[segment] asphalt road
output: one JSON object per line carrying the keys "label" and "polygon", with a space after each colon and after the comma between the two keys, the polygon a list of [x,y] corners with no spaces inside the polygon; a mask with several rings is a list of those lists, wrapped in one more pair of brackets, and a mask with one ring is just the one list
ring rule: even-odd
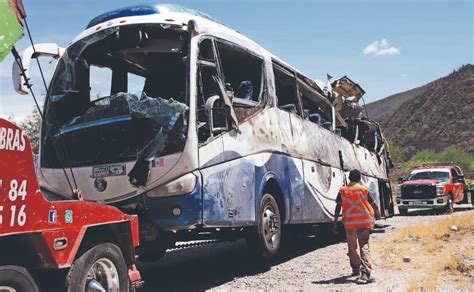
{"label": "asphalt road", "polygon": [[[138,263],[145,282],[145,288],[140,291],[197,291],[209,289],[294,289],[325,289],[330,288],[341,289],[350,288],[349,286],[337,287],[328,286],[329,283],[336,283],[350,273],[350,268],[347,263],[344,238],[340,237],[336,238],[331,234],[325,233],[318,233],[311,237],[296,240],[284,246],[276,259],[270,264],[261,264],[248,250],[244,240],[239,240],[232,242],[215,243],[209,245],[177,250],[168,251],[164,257],[155,263]],[[375,236],[384,236],[386,231],[391,232],[400,228],[410,223],[446,215],[438,215],[428,210],[411,211],[407,216],[397,216],[384,220],[378,221],[378,228],[374,229]],[[456,212],[471,211],[471,205],[460,205],[455,207]]]}

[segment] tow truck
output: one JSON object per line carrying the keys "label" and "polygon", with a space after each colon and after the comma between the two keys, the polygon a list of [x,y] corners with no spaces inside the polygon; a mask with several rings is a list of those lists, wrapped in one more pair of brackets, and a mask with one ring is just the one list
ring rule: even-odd
{"label": "tow truck", "polygon": [[[24,132],[13,123],[0,118],[0,291],[49,291],[51,279],[58,279],[57,275],[63,275],[57,286],[70,291],[127,291],[142,286],[141,276],[135,265],[135,250],[139,245],[138,216],[128,215],[113,207],[84,201],[79,190],[75,189],[75,200],[69,200],[53,197],[48,197],[40,191],[35,172],[33,157],[30,141]],[[3,39],[0,58],[5,56],[4,44],[12,46],[17,40],[14,35],[21,23],[20,15],[26,17],[21,0],[0,1],[1,14],[0,27],[11,40]]]}

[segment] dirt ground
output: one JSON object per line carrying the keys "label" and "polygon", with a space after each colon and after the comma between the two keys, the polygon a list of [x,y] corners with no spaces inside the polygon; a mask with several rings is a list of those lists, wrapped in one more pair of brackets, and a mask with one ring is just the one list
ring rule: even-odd
{"label": "dirt ground", "polygon": [[[219,290],[296,290],[363,291],[404,291],[410,288],[413,282],[423,278],[431,263],[429,262],[418,265],[413,261],[407,263],[403,262],[403,256],[387,252],[385,247],[395,244],[391,238],[402,228],[413,224],[425,223],[444,218],[449,215],[437,215],[427,211],[411,211],[408,216],[398,216],[385,220],[380,220],[370,238],[373,266],[373,276],[376,282],[361,286],[353,282],[354,278],[349,277],[351,271],[346,254],[346,244],[343,238],[334,240],[327,233],[295,241],[285,246],[278,257],[269,265],[262,264],[250,254],[244,241],[226,242],[168,252],[162,259],[155,263],[143,263],[139,265],[146,284],[144,291],[180,291]],[[474,280],[471,272],[460,276],[464,285],[457,285],[458,279],[453,279],[443,273],[440,277],[441,284],[436,284],[438,288],[449,291],[456,290],[474,291]],[[459,244],[465,247],[465,252],[460,248],[459,253],[468,259],[471,263],[474,259],[469,257],[474,249],[474,233],[471,229]],[[473,211],[469,205],[461,205],[456,208],[455,217]]]}

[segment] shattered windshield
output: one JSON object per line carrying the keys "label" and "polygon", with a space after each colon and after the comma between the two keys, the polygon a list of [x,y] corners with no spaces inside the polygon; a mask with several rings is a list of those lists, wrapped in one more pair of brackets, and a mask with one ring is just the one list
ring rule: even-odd
{"label": "shattered windshield", "polygon": [[448,172],[434,171],[428,171],[424,172],[420,172],[414,173],[409,176],[408,180],[414,180],[431,179],[435,179],[441,182],[445,181],[449,181],[449,174]]}
{"label": "shattered windshield", "polygon": [[75,167],[136,160],[150,161],[154,156],[165,155],[182,151],[186,138],[188,108],[187,79],[189,40],[187,33],[173,28],[156,25],[132,25],[106,29],[84,38],[71,45],[66,51],[59,62],[51,83],[49,93],[50,99],[46,101],[45,108],[46,117],[43,125],[41,162],[43,167],[53,168],[62,167]]}

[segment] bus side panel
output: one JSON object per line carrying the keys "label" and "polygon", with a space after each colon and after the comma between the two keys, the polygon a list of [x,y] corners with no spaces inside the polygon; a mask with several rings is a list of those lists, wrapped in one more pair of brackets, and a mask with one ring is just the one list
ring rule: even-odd
{"label": "bus side panel", "polygon": [[303,165],[304,163],[305,185],[305,223],[319,223],[332,221],[335,207],[335,201],[340,188],[344,183],[344,173],[339,169],[317,163],[317,162],[304,160]]}
{"label": "bus side panel", "polygon": [[[304,198],[304,185],[302,164],[301,160],[277,153],[264,152],[236,159],[201,170],[203,177],[203,222],[206,227],[231,227],[255,225],[261,200],[267,183],[269,179],[276,179],[281,192],[281,199],[285,209],[281,211],[287,222],[296,223],[302,222],[303,218]],[[276,197],[277,193],[271,194]]]}
{"label": "bus side panel", "polygon": [[[275,179],[280,189],[282,197],[281,199],[285,209],[280,211],[281,216],[285,218],[285,223],[291,222],[294,223],[300,222],[303,218],[303,211],[304,203],[303,198],[304,190],[302,168],[302,164],[300,159],[292,158],[286,155],[279,153],[263,153],[257,155],[256,164],[256,180],[259,186],[256,192],[258,194],[256,202],[256,211],[259,208],[262,196],[264,195],[267,184],[270,179]],[[271,194],[278,200],[276,192]]]}
{"label": "bus side panel", "polygon": [[220,164],[201,170],[203,178],[203,222],[206,227],[222,227],[254,225],[255,220],[255,208],[253,202],[255,202],[255,168],[253,162],[245,158],[241,158]]}

